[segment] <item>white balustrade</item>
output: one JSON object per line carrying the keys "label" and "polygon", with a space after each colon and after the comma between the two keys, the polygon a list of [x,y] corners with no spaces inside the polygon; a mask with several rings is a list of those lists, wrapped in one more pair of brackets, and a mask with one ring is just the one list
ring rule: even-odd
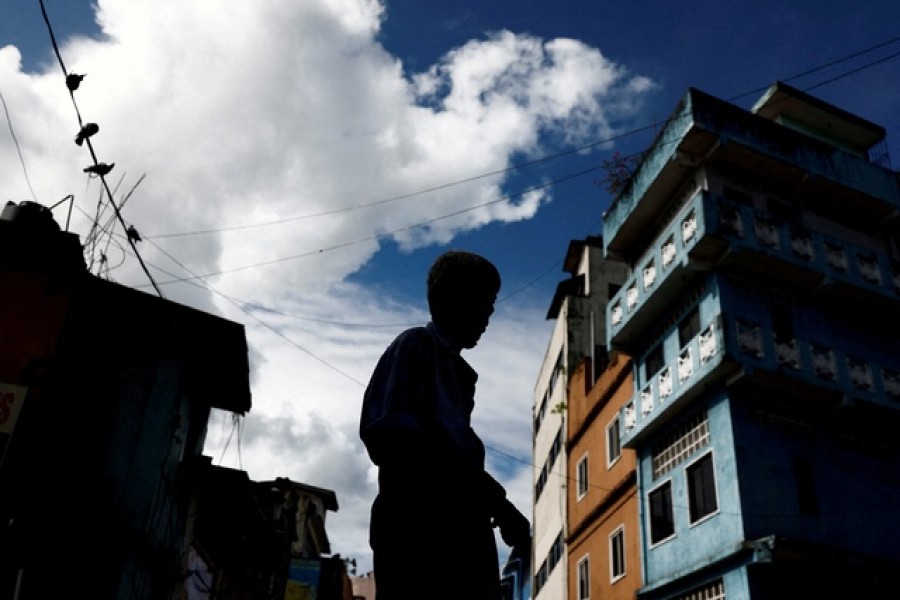
{"label": "white balustrade", "polygon": [[664,269],[669,267],[675,259],[677,253],[676,246],[672,237],[670,236],[662,246],[661,251],[662,264]]}
{"label": "white balustrade", "polygon": [[673,390],[673,382],[672,371],[670,367],[667,367],[662,370],[658,376],[658,390],[660,401],[662,401],[670,396]]}
{"label": "white balustrade", "polygon": [[679,383],[683,383],[692,376],[694,369],[692,353],[690,347],[687,347],[681,351],[678,360],[678,375]]}
{"label": "white balustrade", "polygon": [[650,261],[647,265],[643,270],[643,279],[644,289],[648,290],[652,288],[656,281],[656,277],[657,273],[654,261]]}
{"label": "white balustrade", "polygon": [[762,338],[760,329],[758,326],[737,322],[736,326],[737,332],[737,339],[739,348],[743,352],[759,358],[763,356]]}
{"label": "white balustrade", "polygon": [[640,402],[642,415],[646,416],[648,414],[653,410],[654,406],[654,402],[653,393],[651,388],[648,384],[645,389],[641,391],[640,398]]}
{"label": "white balustrade", "polygon": [[701,364],[706,364],[717,353],[717,343],[714,325],[710,325],[707,329],[700,333],[699,338],[699,351]]}
{"label": "white balustrade", "polygon": [[622,322],[623,314],[623,310],[620,302],[618,302],[612,306],[611,311],[611,322],[613,326],[617,325]]}
{"label": "white balustrade", "polygon": [[628,309],[631,310],[636,306],[639,294],[637,284],[633,283],[626,291],[626,304]]}
{"label": "white balustrade", "polygon": [[681,225],[682,231],[682,240],[686,243],[692,239],[696,233],[697,227],[696,213],[692,210],[687,217],[683,220]]}
{"label": "white balustrade", "polygon": [[799,348],[795,339],[777,341],[775,347],[776,355],[776,359],[779,364],[784,365],[796,370],[799,370],[801,366]]}

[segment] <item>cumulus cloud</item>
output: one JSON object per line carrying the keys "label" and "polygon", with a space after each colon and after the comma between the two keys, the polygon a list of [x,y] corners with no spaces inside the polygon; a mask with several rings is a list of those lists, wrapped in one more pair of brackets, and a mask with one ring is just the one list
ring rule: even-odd
{"label": "cumulus cloud", "polygon": [[[336,551],[367,561],[367,509],[375,490],[372,472],[355,432],[363,386],[382,349],[403,327],[427,321],[424,299],[415,305],[346,282],[390,239],[404,251],[450,243],[462,233],[491,224],[533,218],[552,197],[539,188],[517,197],[504,197],[503,185],[514,156],[539,156],[546,138],[581,144],[614,134],[613,123],[634,113],[652,84],[575,39],[546,40],[505,30],[466,42],[420,73],[411,73],[377,41],[386,6],[377,0],[307,0],[303,2],[229,3],[204,2],[97,0],[95,11],[101,35],[61,40],[61,52],[70,71],[87,74],[76,96],[83,119],[101,126],[92,142],[100,160],[117,165],[108,178],[120,203],[133,190],[121,214],[142,233],[141,253],[167,297],[244,323],[252,351],[254,408],[244,421],[239,446],[230,422],[210,424],[209,454],[236,467],[237,455],[253,479],[285,476],[336,490],[342,509],[330,518]],[[37,200],[49,206],[67,194],[76,195],[71,227],[86,240],[100,210],[99,224],[112,223],[89,249],[96,272],[106,256],[104,276],[153,293],[111,217],[98,180],[83,175],[90,156],[72,142],[79,125],[57,64],[51,61],[40,71],[24,73],[18,48],[0,48],[0,78]],[[475,423],[491,449],[490,463],[513,487],[516,501],[526,512],[530,504],[530,467],[503,456],[530,457],[532,387],[549,333],[540,308],[514,305],[498,310],[493,326],[470,360],[482,374]],[[0,191],[10,201],[31,198],[11,137],[0,137]]]}

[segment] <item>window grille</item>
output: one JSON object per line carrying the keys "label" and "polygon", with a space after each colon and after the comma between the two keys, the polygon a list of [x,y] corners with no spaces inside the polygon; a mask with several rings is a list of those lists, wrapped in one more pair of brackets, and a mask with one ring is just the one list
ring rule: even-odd
{"label": "window grille", "polygon": [[690,455],[710,443],[710,435],[706,410],[702,411],[672,431],[654,451],[652,458],[652,473],[654,478],[658,478],[674,469],[679,464],[685,461]]}
{"label": "window grille", "polygon": [[723,580],[719,579],[707,585],[695,589],[687,593],[677,597],[673,600],[726,600]]}

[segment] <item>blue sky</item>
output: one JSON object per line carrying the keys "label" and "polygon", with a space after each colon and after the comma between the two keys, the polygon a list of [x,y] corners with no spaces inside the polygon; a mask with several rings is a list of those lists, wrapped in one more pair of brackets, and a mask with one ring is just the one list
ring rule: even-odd
{"label": "blue sky", "polygon": [[[484,342],[467,357],[481,374],[475,424],[491,448],[490,463],[523,511],[530,507],[532,390],[552,325],[544,320],[569,240],[600,233],[602,212],[609,202],[598,166],[615,152],[627,155],[643,150],[689,86],[749,107],[769,84],[781,79],[885,127],[895,166],[900,157],[900,4],[895,1],[714,2],[645,0],[611,3],[594,0],[458,2],[427,0],[305,0],[301,3],[45,0],[69,70],[88,74],[76,97],[85,119],[101,124],[94,142],[103,161],[116,163],[117,199],[135,189],[122,214],[145,235],[140,248],[167,297],[246,324],[253,365],[254,410],[241,424],[241,446],[224,415],[210,427],[209,453],[228,466],[241,466],[257,479],[283,476],[336,490],[342,509],[328,522],[338,551],[368,564],[365,529],[375,478],[354,433],[362,388],[380,351],[403,326],[426,321],[423,277],[433,257],[451,246],[480,252],[497,262],[505,281],[500,304]],[[6,126],[0,128],[0,192],[5,200],[35,199],[48,205],[74,193],[73,229],[87,240],[101,189],[81,172],[89,157],[71,142],[78,127],[36,0],[8,0],[0,6],[0,85],[20,146],[17,151]],[[113,267],[102,275],[153,293],[117,235],[101,234],[89,249],[96,262],[103,251]]]}

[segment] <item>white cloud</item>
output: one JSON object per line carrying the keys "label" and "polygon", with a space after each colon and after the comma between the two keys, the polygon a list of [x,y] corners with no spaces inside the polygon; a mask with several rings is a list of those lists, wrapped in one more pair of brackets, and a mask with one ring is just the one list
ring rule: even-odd
{"label": "white cloud", "polygon": [[[391,236],[406,250],[450,242],[463,232],[493,223],[533,218],[551,197],[541,190],[498,202],[511,157],[538,155],[544,135],[582,144],[614,133],[610,123],[634,113],[651,84],[576,40],[549,40],[503,30],[451,50],[425,73],[411,74],[376,41],[385,6],[375,0],[311,0],[279,3],[155,2],[98,1],[96,10],[103,37],[62,40],[61,51],[70,71],[87,74],[76,96],[84,120],[101,125],[92,142],[101,161],[117,164],[109,179],[119,201],[146,174],[122,212],[146,239],[138,246],[167,297],[246,323],[253,365],[254,408],[245,421],[240,447],[242,464],[255,479],[283,476],[336,490],[342,510],[328,519],[336,551],[367,561],[366,524],[375,482],[355,431],[363,385],[383,348],[404,325],[426,321],[424,300],[414,307],[344,282],[378,253],[380,237]],[[37,199],[48,205],[71,193],[77,197],[72,227],[85,237],[101,194],[98,180],[84,177],[90,155],[72,143],[78,126],[58,65],[49,62],[45,72],[23,73],[17,48],[0,48],[0,79]],[[469,359],[481,374],[475,422],[490,447],[523,458],[530,456],[532,387],[549,333],[540,311],[512,305],[499,309],[489,333]],[[31,197],[10,137],[0,137],[0,194],[16,201]],[[120,238],[104,237],[97,249],[106,251],[115,280],[153,292]],[[530,503],[530,468],[492,453],[488,458],[513,487],[511,495],[524,511]],[[245,312],[201,285],[166,282],[186,276],[185,267],[195,274],[222,273],[208,282],[236,302],[263,305]],[[209,454],[219,460],[231,426],[211,423]],[[231,439],[224,463],[237,466],[237,441]],[[498,173],[449,188],[441,185],[492,172]],[[159,235],[200,230],[213,232],[178,238]],[[273,220],[277,225],[236,229]],[[406,197],[410,192],[432,188],[432,192]]]}

